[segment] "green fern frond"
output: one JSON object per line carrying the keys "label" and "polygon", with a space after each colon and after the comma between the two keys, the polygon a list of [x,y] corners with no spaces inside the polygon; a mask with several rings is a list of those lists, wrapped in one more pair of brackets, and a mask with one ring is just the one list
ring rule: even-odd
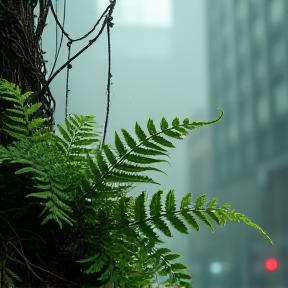
{"label": "green fern frond", "polygon": [[157,192],[152,196],[152,198],[150,204],[150,212],[151,216],[159,216],[161,214],[162,210],[161,196],[163,193],[163,191],[161,190]]}
{"label": "green fern frond", "polygon": [[144,192],[142,192],[137,198],[136,196],[134,207],[134,215],[135,221],[140,222],[146,220],[147,216],[145,204],[147,198],[147,194]]}
{"label": "green fern frond", "polygon": [[6,133],[14,138],[19,139],[32,135],[36,132],[41,128],[46,128],[42,125],[47,122],[48,118],[37,118],[36,115],[41,107],[41,103],[32,104],[30,99],[31,99],[32,92],[28,92],[21,94],[20,88],[14,84],[7,81],[7,80],[0,78],[0,99],[2,103],[2,107],[0,107],[0,128]]}
{"label": "green fern frond", "polygon": [[[156,243],[163,243],[163,242],[160,238],[159,234],[157,233],[152,225],[143,221],[144,222],[139,222],[137,223],[141,232],[149,239],[153,242]],[[146,221],[149,222],[151,221]]]}
{"label": "green fern frond", "polygon": [[[72,191],[78,186],[71,188],[72,182],[68,180],[77,172],[74,165],[70,164],[65,157],[59,150],[53,134],[46,134],[46,136],[38,137],[23,138],[10,144],[6,149],[1,145],[0,163],[12,168],[15,167],[14,173],[17,177],[21,177],[22,181],[29,179],[29,193],[22,196],[35,199],[30,202],[44,208],[40,216],[44,216],[42,224],[52,219],[56,221],[62,228],[62,221],[72,225],[73,221],[71,217],[72,211],[70,204],[72,199]],[[77,179],[73,179],[75,185]]]}
{"label": "green fern frond", "polygon": [[92,151],[91,146],[99,142],[99,136],[97,132],[96,134],[95,127],[96,122],[94,115],[80,116],[72,114],[67,118],[65,120],[65,127],[60,125],[57,126],[59,132],[62,137],[59,137],[58,145],[60,146],[67,157],[74,157],[74,160],[82,159],[88,153]]}
{"label": "green fern frond", "polygon": [[230,204],[225,204],[220,207],[214,207],[211,212],[213,212],[219,219],[220,225],[224,226],[228,221],[243,223],[254,228],[260,232],[262,234],[269,240],[272,245],[274,243],[271,239],[263,229],[259,226],[253,222],[247,217],[243,214],[238,212],[236,212],[232,209]]}
{"label": "green fern frond", "polygon": [[23,280],[14,272],[10,269],[6,267],[5,270],[6,268],[6,273],[12,277],[14,279],[20,282],[21,281]]}
{"label": "green fern frond", "polygon": [[7,267],[7,260],[9,257],[9,255],[5,254],[9,251],[0,251],[0,282],[1,287],[6,288],[14,287],[14,281],[22,281],[21,277],[14,271],[11,269]]}
{"label": "green fern frond", "polygon": [[176,210],[176,202],[174,190],[170,190],[167,194],[165,202],[165,207],[166,213],[174,214]]}
{"label": "green fern frond", "polygon": [[34,197],[38,199],[44,199],[48,201],[43,204],[45,208],[39,216],[46,215],[42,222],[43,225],[52,219],[56,221],[60,226],[61,229],[63,227],[62,222],[63,221],[73,226],[73,220],[69,215],[71,215],[72,211],[71,207],[66,204],[71,200],[69,196],[65,192],[65,188],[58,184],[48,181],[45,183],[40,185],[38,184],[34,185],[34,187],[38,192],[30,193],[25,197]]}
{"label": "green fern frond", "polygon": [[76,261],[77,262],[82,264],[86,264],[84,266],[83,272],[86,274],[93,274],[98,273],[106,266],[109,261],[109,259],[107,256],[99,254],[100,253],[94,253],[93,255]]}
{"label": "green fern frond", "polygon": [[152,165],[167,161],[169,155],[167,149],[175,146],[168,138],[178,139],[182,139],[187,135],[189,130],[192,130],[200,126],[207,125],[216,122],[221,118],[223,113],[220,111],[220,116],[216,120],[208,122],[190,122],[185,118],[181,124],[178,118],[176,118],[172,121],[172,125],[170,128],[166,119],[162,118],[159,132],[156,128],[152,119],[150,118],[147,123],[147,127],[149,135],[148,136],[136,121],[135,128],[136,139],[125,129],[121,130],[123,136],[123,140],[117,132],[115,132],[114,149],[110,146],[104,145],[98,153],[96,158],[97,168],[101,175],[101,180],[94,181],[93,189],[99,189],[107,182],[111,183],[115,180],[116,183],[120,183],[120,181],[127,182],[137,182],[158,183],[151,178],[146,176],[143,177],[143,172],[151,171],[152,170],[165,173],[163,171],[152,166]]}
{"label": "green fern frond", "polygon": [[164,247],[162,248],[163,247],[157,249],[155,253],[152,255],[157,259],[158,259],[161,264],[161,268],[157,273],[161,276],[168,276],[168,278],[161,283],[159,284],[166,286],[173,286],[174,284],[178,284],[182,283],[181,285],[185,287],[191,287],[191,283],[187,280],[191,279],[191,275],[187,272],[187,266],[179,262],[175,262],[173,261],[181,256],[179,254],[171,253],[170,254],[171,250]]}
{"label": "green fern frond", "polygon": [[[221,226],[225,225],[227,221],[241,222],[256,229],[266,236],[266,237],[271,243],[271,240],[265,232],[248,218],[242,214],[231,209],[229,205],[217,206],[217,200],[214,199],[206,204],[206,195],[202,195],[193,203],[191,199],[191,192],[182,198],[179,209],[177,209],[174,190],[170,190],[167,194],[165,200],[165,208],[162,207],[163,198],[163,191],[160,190],[153,195],[149,206],[148,203],[148,197],[143,193],[136,198],[138,205],[134,204],[134,214],[130,221],[132,225],[139,225],[139,227],[146,223],[149,227],[152,223],[156,229],[167,236],[172,236],[170,229],[167,223],[169,223],[178,231],[185,234],[188,234],[188,225],[199,232],[200,226],[198,222],[201,222],[208,226],[213,233],[214,229],[213,222]],[[151,237],[145,234],[146,232],[151,233],[150,229],[142,230],[146,237]],[[146,209],[149,208],[149,215],[147,214]],[[153,233],[155,239],[155,230]]]}

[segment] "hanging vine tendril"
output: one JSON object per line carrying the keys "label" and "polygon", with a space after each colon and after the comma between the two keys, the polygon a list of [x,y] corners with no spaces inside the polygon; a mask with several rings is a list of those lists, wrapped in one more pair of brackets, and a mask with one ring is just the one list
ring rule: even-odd
{"label": "hanging vine tendril", "polygon": [[[66,89],[65,106],[65,118],[67,118],[68,114],[68,95],[70,90],[69,89],[69,72],[72,67],[72,65],[70,64],[67,65],[66,82]],[[69,41],[67,44],[68,48],[68,61],[70,60],[71,50],[71,46],[72,42]]]}
{"label": "hanging vine tendril", "polygon": [[110,32],[110,28],[112,28],[114,24],[112,21],[113,19],[112,15],[114,7],[116,3],[116,1],[110,1],[111,5],[113,5],[111,9],[110,8],[109,13],[107,17],[107,26],[106,24],[107,29],[107,33],[108,53],[108,67],[107,86],[107,99],[106,112],[106,116],[105,120],[103,136],[102,145],[106,144],[105,143],[105,139],[106,137],[108,124],[110,107],[110,96],[111,80],[112,76],[111,71],[111,45]]}
{"label": "hanging vine tendril", "polygon": [[[61,32],[61,37],[60,41],[59,46],[57,45],[58,39],[58,34],[57,36],[58,30],[58,26],[56,23],[55,36],[55,40],[56,45],[54,61],[49,77],[50,78],[54,71],[55,67],[56,64],[59,56],[60,51],[62,46],[63,40],[64,35],[62,31]],[[64,0],[63,5],[64,3],[63,10],[63,16],[62,27],[66,26],[65,25],[66,17],[66,0]],[[56,6],[57,8],[57,4],[58,0],[56,0]],[[57,14],[57,9],[56,11],[56,16]]]}
{"label": "hanging vine tendril", "polygon": [[[62,26],[59,20],[57,14],[54,9],[53,4],[51,4],[51,11],[54,17],[56,23],[59,28],[64,36],[68,39],[68,58],[66,62],[53,73],[53,69],[50,76],[42,90],[40,94],[44,93],[49,86],[53,79],[65,68],[67,68],[66,79],[66,95],[65,114],[66,118],[68,114],[68,105],[69,83],[69,71],[72,67],[71,62],[79,56],[86,50],[95,43],[100,36],[103,32],[106,26],[108,42],[108,66],[107,89],[107,97],[106,114],[104,128],[102,144],[104,144],[107,132],[108,123],[110,107],[110,91],[112,74],[111,71],[111,49],[110,30],[114,25],[112,22],[113,18],[112,15],[117,1],[110,0],[110,4],[105,10],[95,24],[92,29],[82,36],[80,38],[72,39],[69,35],[64,28],[64,23]],[[73,56],[70,56],[71,52],[71,45],[75,42],[80,41],[88,37],[92,33],[94,32],[96,28],[103,19],[104,17],[104,20],[99,31],[95,37],[91,39],[87,45],[85,46]],[[53,67],[54,68],[57,60],[56,58]],[[57,57],[58,58],[59,51],[58,50]]]}

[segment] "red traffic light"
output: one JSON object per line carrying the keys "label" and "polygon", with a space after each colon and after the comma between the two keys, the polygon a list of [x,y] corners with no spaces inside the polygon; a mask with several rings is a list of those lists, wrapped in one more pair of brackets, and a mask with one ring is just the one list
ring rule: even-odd
{"label": "red traffic light", "polygon": [[277,270],[278,266],[278,261],[274,258],[268,258],[267,260],[266,258],[265,265],[266,270],[272,272]]}

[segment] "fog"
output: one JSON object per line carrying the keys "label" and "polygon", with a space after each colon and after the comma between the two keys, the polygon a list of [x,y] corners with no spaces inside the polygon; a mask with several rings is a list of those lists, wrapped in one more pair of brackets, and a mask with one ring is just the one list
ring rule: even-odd
{"label": "fog", "polygon": [[[177,235],[168,241],[173,250],[183,255],[182,259],[190,268],[193,278],[193,286],[200,288],[232,287],[251,288],[258,287],[281,288],[287,286],[287,241],[285,204],[287,200],[288,127],[287,56],[288,47],[287,20],[288,3],[284,0],[118,0],[113,15],[114,26],[111,30],[112,82],[107,142],[113,142],[114,131],[123,128],[132,132],[136,121],[144,126],[150,116],[157,124],[164,116],[170,123],[175,116],[183,119],[187,117],[194,121],[209,121],[219,116],[218,108],[224,111],[224,118],[218,123],[192,131],[184,141],[175,141],[176,148],[170,152],[170,165],[161,166],[169,176],[159,175],[157,179],[165,191],[173,188],[180,197],[192,191],[196,197],[206,192],[209,199],[217,197],[220,203],[230,202],[237,211],[244,213],[268,232],[275,244],[271,246],[267,240],[252,228],[235,223],[230,224],[212,234],[207,227],[187,235]],[[84,114],[94,114],[102,130],[106,114],[108,57],[106,32],[96,42],[73,62],[69,74],[68,113]],[[69,0],[66,5],[65,30],[73,39],[82,36],[90,30],[110,2],[102,0]],[[66,68],[51,82],[51,89],[56,101],[55,123],[63,123],[65,116]],[[61,31],[56,29],[54,17],[50,14],[42,45],[46,53],[48,76],[52,69],[55,53],[55,35],[60,43]],[[71,45],[71,57],[85,46],[96,34]],[[67,40],[64,39],[56,69],[67,60]],[[272,272],[265,271],[265,261],[268,257],[278,260],[278,268]],[[64,1],[53,1],[61,24],[64,16]],[[160,187],[142,187],[153,192]]]}

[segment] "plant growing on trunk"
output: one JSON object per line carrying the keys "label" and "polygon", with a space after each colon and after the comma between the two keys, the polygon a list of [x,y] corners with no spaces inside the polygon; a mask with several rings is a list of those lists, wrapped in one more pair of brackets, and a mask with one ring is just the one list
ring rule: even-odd
{"label": "plant growing on trunk", "polygon": [[165,276],[164,285],[190,286],[190,276],[185,265],[176,261],[179,256],[166,247],[161,238],[162,234],[172,238],[170,226],[187,235],[189,226],[198,231],[201,224],[207,225],[214,232],[213,225],[225,225],[227,221],[242,222],[257,229],[269,239],[263,230],[242,214],[234,211],[229,204],[219,206],[216,199],[207,202],[205,194],[194,200],[190,192],[177,204],[174,190],[165,192],[160,189],[152,193],[138,190],[137,183],[146,183],[159,184],[150,176],[152,172],[163,172],[157,167],[158,163],[167,162],[168,150],[174,147],[174,140],[181,140],[191,131],[199,127],[217,122],[223,116],[221,111],[218,119],[208,122],[191,122],[188,118],[181,121],[176,117],[170,125],[164,117],[158,127],[150,118],[145,129],[137,122],[133,134],[124,129],[119,133],[115,132],[114,144],[101,144],[94,115],[71,115],[65,119],[65,126],[58,125],[57,133],[49,132],[47,119],[39,117],[40,102],[32,104],[31,93],[21,94],[20,88],[1,78],[0,83],[0,99],[6,106],[0,112],[0,131],[9,141],[0,141],[0,287],[7,288],[20,283],[28,283],[34,287],[46,287],[49,283],[56,287],[98,287],[110,282],[116,286],[139,287],[149,286],[157,281],[157,275]]}

